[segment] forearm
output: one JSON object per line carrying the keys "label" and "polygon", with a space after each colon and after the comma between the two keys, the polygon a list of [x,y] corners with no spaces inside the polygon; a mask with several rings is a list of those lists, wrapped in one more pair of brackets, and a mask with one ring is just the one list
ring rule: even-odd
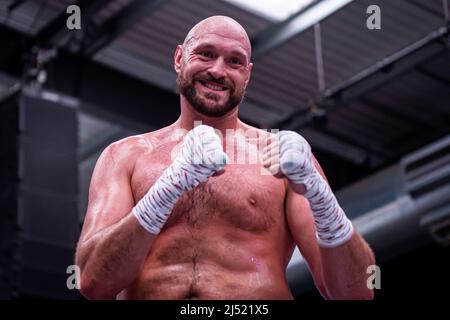
{"label": "forearm", "polygon": [[136,219],[132,214],[128,214],[127,216],[115,224],[99,232],[78,245],[76,260],[77,265],[81,268],[81,290],[82,294],[89,298],[100,299],[114,299],[117,294],[131,283],[137,275],[142,266],[149,251],[155,236],[149,233],[141,227]]}
{"label": "forearm", "polygon": [[327,297],[338,299],[369,299],[373,297],[372,291],[368,288],[366,271],[368,266],[374,264],[373,254],[369,247],[359,234],[355,231],[352,224],[339,204],[325,177],[323,172],[311,153],[311,148],[305,139],[293,131],[281,131],[278,136],[280,148],[280,168],[282,172],[289,180],[293,190],[301,194],[308,200],[314,222],[316,234],[316,239],[320,248],[322,276],[327,292]]}
{"label": "forearm", "polygon": [[375,264],[375,259],[372,251],[368,245],[358,233],[354,232],[350,240],[340,246],[333,248],[321,248],[321,257],[324,283],[328,294],[331,299],[373,299],[373,290],[368,287],[367,282],[368,277],[367,270],[367,266]]}

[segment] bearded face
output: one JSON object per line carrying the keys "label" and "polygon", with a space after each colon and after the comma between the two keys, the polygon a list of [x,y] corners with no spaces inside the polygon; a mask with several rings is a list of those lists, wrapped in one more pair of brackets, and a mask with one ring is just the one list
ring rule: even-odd
{"label": "bearded face", "polygon": [[245,94],[245,88],[243,87],[238,91],[233,83],[222,78],[215,79],[210,75],[206,74],[190,76],[183,70],[179,74],[177,81],[179,91],[186,99],[196,111],[203,115],[210,117],[222,117],[240,104]]}

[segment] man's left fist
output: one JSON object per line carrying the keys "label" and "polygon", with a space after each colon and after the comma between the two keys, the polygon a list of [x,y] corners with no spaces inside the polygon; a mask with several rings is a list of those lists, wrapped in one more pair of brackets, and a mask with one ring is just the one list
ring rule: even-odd
{"label": "man's left fist", "polygon": [[293,183],[306,185],[308,179],[315,171],[314,163],[312,159],[311,149],[307,141],[302,136],[295,132],[286,130],[279,132],[268,140],[267,145],[264,149],[262,158],[264,167],[277,177],[284,175]]}
{"label": "man's left fist", "polygon": [[308,199],[313,214],[316,227],[317,237],[320,246],[330,248],[338,246],[346,242],[352,237],[353,231],[353,227],[351,222],[347,217],[337,201],[335,196],[326,181],[316,169],[310,146],[303,137],[292,131],[280,131],[277,135],[272,136],[266,147],[263,151],[263,165],[276,176],[286,176],[293,190]]}

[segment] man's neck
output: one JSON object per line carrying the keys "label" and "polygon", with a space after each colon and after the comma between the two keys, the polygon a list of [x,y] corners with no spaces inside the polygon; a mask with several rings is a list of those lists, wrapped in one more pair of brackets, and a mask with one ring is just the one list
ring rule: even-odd
{"label": "man's neck", "polygon": [[231,129],[235,130],[239,127],[241,123],[238,118],[238,106],[225,115],[221,117],[210,117],[203,115],[198,112],[181,96],[181,102],[180,104],[181,112],[180,116],[177,121],[177,126],[184,129],[189,130],[193,129],[195,124],[201,124],[208,125],[222,132],[224,137],[227,129]]}

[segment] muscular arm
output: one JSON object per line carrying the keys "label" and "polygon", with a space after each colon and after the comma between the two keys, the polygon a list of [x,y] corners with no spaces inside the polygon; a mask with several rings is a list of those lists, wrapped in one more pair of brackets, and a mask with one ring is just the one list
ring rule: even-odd
{"label": "muscular arm", "polygon": [[[184,139],[177,157],[135,206],[130,186],[130,181],[136,158],[143,152],[149,152],[150,147],[143,138],[130,138],[124,142],[114,144],[103,153],[96,166],[91,183],[88,210],[77,253],[76,261],[82,269],[81,290],[87,297],[102,298],[111,298],[130,285],[137,275],[144,262],[155,236],[160,233],[174,206],[183,193],[194,188],[215,173],[221,171],[227,162],[227,157],[222,148],[221,140],[212,127],[201,125],[189,131]],[[200,157],[201,163],[196,162]]]}
{"label": "muscular arm", "polygon": [[133,199],[130,187],[130,179],[132,167],[134,163],[133,156],[136,151],[136,146],[121,146],[116,143],[106,149],[100,157],[95,167],[90,186],[88,207],[76,254],[76,263],[81,269],[81,293],[88,298],[99,299],[114,299],[116,295],[133,281],[141,267],[150,248],[154,237],[143,229],[134,216],[130,213],[134,205]]}
{"label": "muscular arm", "polygon": [[367,283],[368,275],[366,271],[368,266],[375,264],[375,260],[373,254],[367,244],[359,234],[355,232],[350,240],[341,246],[334,248],[321,248],[320,253],[321,253],[324,282],[328,292],[333,299],[373,299],[373,291],[367,287]]}
{"label": "muscular arm", "polygon": [[306,262],[311,273],[316,287],[324,298],[330,298],[325,287],[322,265],[320,249],[316,239],[314,221],[307,199],[289,188],[286,201],[286,216],[291,233],[300,252]]}
{"label": "muscular arm", "polygon": [[[367,267],[375,263],[374,255],[368,245],[359,234],[355,230],[350,240],[341,245],[334,248],[324,248],[319,246],[316,240],[314,222],[311,211],[305,198],[290,188],[288,192],[287,205],[287,217],[290,228],[299,248],[308,264],[313,275],[316,285],[321,292],[323,296],[333,299],[373,299],[373,291],[367,287]],[[317,161],[313,159],[317,170],[326,179],[325,175]]]}
{"label": "muscular arm", "polygon": [[[367,287],[367,280],[368,276],[367,271],[367,266],[375,264],[374,254],[366,242],[355,229],[353,235],[349,241],[340,246],[333,248],[320,248],[324,280],[328,291],[333,298],[338,299],[373,299],[373,291]],[[328,182],[320,165],[314,157],[313,158],[316,168],[325,180]]]}

